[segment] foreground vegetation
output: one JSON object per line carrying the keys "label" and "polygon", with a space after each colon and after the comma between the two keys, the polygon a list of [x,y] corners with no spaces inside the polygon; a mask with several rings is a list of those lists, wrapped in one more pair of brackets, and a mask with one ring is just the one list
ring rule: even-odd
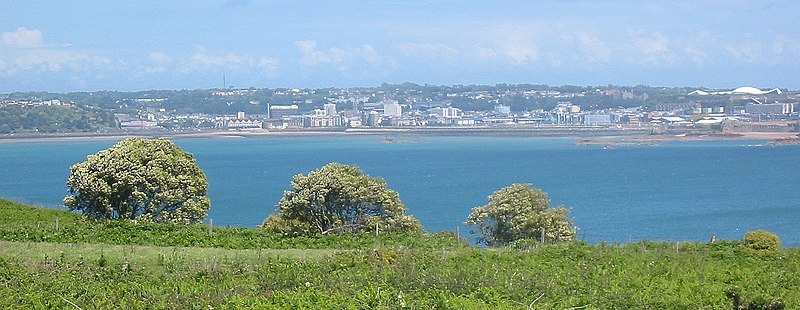
{"label": "foreground vegetation", "polygon": [[477,308],[604,309],[731,309],[733,304],[726,294],[736,293],[755,310],[781,300],[787,309],[800,308],[800,250],[787,248],[773,254],[756,253],[741,246],[738,242],[724,241],[713,244],[644,242],[622,245],[571,243],[540,245],[519,242],[503,249],[485,249],[456,245],[453,236],[423,234],[338,236],[290,238],[266,233],[258,229],[215,228],[210,236],[205,225],[186,225],[83,222],[77,215],[55,210],[39,210],[0,200],[0,240],[0,265],[0,304],[5,308],[218,308],[432,308],[471,309]]}
{"label": "foreground vegetation", "polygon": [[67,183],[69,195],[64,198],[64,205],[71,210],[78,211],[92,219],[105,219],[132,220],[161,223],[200,223],[207,216],[211,201],[207,198],[208,180],[190,153],[185,152],[169,140],[161,139],[127,138],[111,147],[88,156],[86,161],[71,166]]}
{"label": "foreground vegetation", "polygon": [[377,238],[371,233],[364,233],[356,235],[321,235],[292,237],[268,232],[262,229],[219,227],[212,227],[202,224],[175,224],[123,221],[93,221],[84,219],[80,215],[62,210],[46,209],[39,210],[0,199],[0,240],[13,241],[68,243],[100,243],[122,245],[140,245],[225,248],[232,249],[259,249],[263,248],[280,249],[367,249],[377,247],[410,247],[424,249],[438,249],[455,247],[457,242],[452,233],[425,234],[420,232],[408,233],[382,233]]}

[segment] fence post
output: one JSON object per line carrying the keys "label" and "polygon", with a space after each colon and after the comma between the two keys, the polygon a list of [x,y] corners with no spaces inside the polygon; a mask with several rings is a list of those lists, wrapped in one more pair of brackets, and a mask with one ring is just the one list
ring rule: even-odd
{"label": "fence post", "polygon": [[545,242],[545,228],[543,227],[541,228],[540,237],[541,241],[540,241],[543,245]]}
{"label": "fence post", "polygon": [[375,226],[375,237],[377,238],[379,234],[379,223],[376,223]]}
{"label": "fence post", "polygon": [[208,230],[208,235],[210,236],[212,235],[213,223],[213,219],[211,218],[209,219]]}
{"label": "fence post", "polygon": [[460,247],[460,228],[458,225],[456,228],[456,243],[457,247]]}

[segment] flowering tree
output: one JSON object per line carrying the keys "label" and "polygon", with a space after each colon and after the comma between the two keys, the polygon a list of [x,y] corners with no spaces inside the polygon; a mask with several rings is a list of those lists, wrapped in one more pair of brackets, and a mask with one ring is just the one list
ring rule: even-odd
{"label": "flowering tree", "polygon": [[545,230],[545,241],[570,241],[575,239],[578,230],[567,216],[569,209],[562,207],[550,208],[550,202],[545,192],[539,189],[531,188],[530,184],[514,184],[496,191],[488,197],[488,201],[486,205],[474,208],[468,217],[466,225],[474,225],[479,229],[471,233],[481,233],[477,240],[491,246],[502,246],[519,239],[530,239],[541,240],[541,230]]}
{"label": "flowering tree", "polygon": [[206,196],[208,186],[206,176],[196,164],[191,154],[185,152],[168,140],[158,139],[128,138],[110,148],[88,156],[86,161],[73,165],[67,182],[69,195],[64,198],[64,205],[73,210],[82,212],[86,216],[93,219],[121,219],[149,221],[153,222],[196,223],[205,218],[210,207],[210,201]]}
{"label": "flowering tree", "polygon": [[370,231],[376,228],[382,231],[417,231],[421,229],[417,220],[410,216],[404,215],[405,209],[396,192],[387,188],[386,184],[383,180],[365,175],[358,167],[336,163],[331,163],[306,175],[296,175],[291,183],[292,191],[286,191],[277,206],[279,213],[268,217],[262,225],[265,229],[286,234],[325,234],[335,232],[349,232]]}

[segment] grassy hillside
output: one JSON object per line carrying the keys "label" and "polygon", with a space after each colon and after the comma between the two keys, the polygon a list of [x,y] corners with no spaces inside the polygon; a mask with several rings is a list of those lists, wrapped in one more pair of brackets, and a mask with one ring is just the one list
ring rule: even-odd
{"label": "grassy hillside", "polygon": [[[643,242],[625,245],[593,245],[574,243],[495,250],[456,246],[429,235],[395,236],[396,242],[376,242],[374,236],[347,237],[309,239],[302,241],[285,241],[283,237],[265,235],[257,229],[215,229],[210,237],[205,226],[191,227],[88,223],[62,211],[39,210],[0,200],[0,228],[4,241],[0,241],[0,305],[4,308],[71,308],[94,309],[117,308],[276,308],[346,308],[369,309],[377,308],[510,309],[528,308],[551,309],[732,309],[732,303],[725,291],[738,291],[744,302],[762,306],[780,299],[788,309],[800,309],[800,250],[786,249],[775,255],[754,254],[744,249],[736,242],[721,242],[711,245]],[[275,242],[275,248],[265,241],[247,241],[254,236]],[[187,248],[204,237],[213,240]],[[38,227],[39,232],[27,234],[22,231]],[[55,217],[59,217],[59,230],[55,229]],[[225,248],[224,241],[236,245]],[[76,231],[84,236],[69,236]],[[213,239],[226,234],[225,239]]]}
{"label": "grassy hillside", "polygon": [[401,233],[381,234],[376,238],[372,233],[355,236],[347,235],[331,235],[315,237],[290,237],[269,233],[260,229],[215,227],[209,232],[209,227],[201,224],[191,225],[143,223],[134,223],[123,221],[95,222],[83,220],[78,214],[62,210],[39,209],[0,199],[0,240],[69,243],[98,243],[135,245],[214,247],[236,249],[249,249],[270,248],[277,249],[310,248],[361,249],[377,247],[407,247],[433,249],[449,248],[457,246],[455,236],[450,233],[424,234],[405,234]]}

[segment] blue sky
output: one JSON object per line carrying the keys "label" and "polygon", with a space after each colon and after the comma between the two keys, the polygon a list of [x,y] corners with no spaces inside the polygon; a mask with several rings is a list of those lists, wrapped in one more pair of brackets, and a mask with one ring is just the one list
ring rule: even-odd
{"label": "blue sky", "polygon": [[408,82],[446,85],[461,84],[527,83],[557,85],[601,85],[702,86],[714,88],[754,87],[800,89],[800,2],[794,1],[456,1],[268,1],[244,0],[208,1],[0,1],[0,94],[15,91],[59,91],[186,89],[222,87],[222,75],[234,87],[346,87]]}

